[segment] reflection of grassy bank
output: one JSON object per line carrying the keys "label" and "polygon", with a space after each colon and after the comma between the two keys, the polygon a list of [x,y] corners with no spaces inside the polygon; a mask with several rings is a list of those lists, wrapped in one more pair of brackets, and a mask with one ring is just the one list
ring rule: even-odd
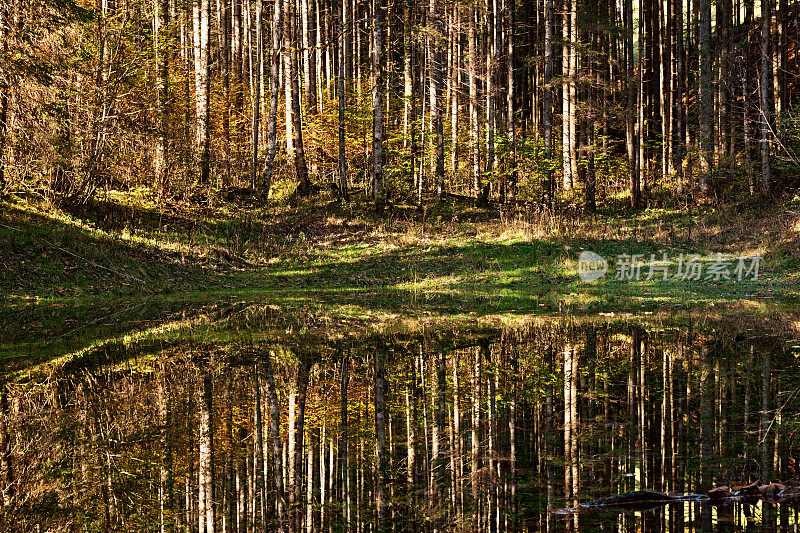
{"label": "reflection of grassy bank", "polygon": [[29,306],[20,316],[0,311],[0,320],[13,326],[17,335],[2,340],[0,347],[0,382],[44,379],[53,371],[126,362],[126,370],[141,363],[139,356],[148,357],[171,346],[207,346],[220,343],[247,346],[256,352],[273,343],[286,344],[302,351],[304,346],[327,345],[329,353],[348,345],[348,350],[373,350],[377,339],[389,337],[396,341],[424,336],[426,346],[450,350],[477,344],[488,336],[499,336],[501,331],[512,336],[525,336],[534,331],[571,332],[584,328],[608,331],[635,326],[654,332],[674,331],[700,338],[716,338],[722,343],[752,343],[778,346],[795,353],[800,324],[799,310],[774,303],[756,308],[746,304],[717,305],[692,311],[671,309],[642,313],[633,312],[582,314],[559,313],[426,316],[393,314],[367,309],[357,317],[333,306],[264,303],[259,301],[179,300],[160,297],[152,297],[106,304],[98,308],[68,307],[53,305]]}
{"label": "reflection of grassy bank", "polygon": [[[19,201],[4,205],[0,217],[3,276],[0,287],[5,303],[16,307],[27,301],[91,305],[92,301],[151,294],[170,294],[179,299],[260,299],[288,303],[316,304],[347,314],[481,314],[559,311],[585,312],[653,309],[714,302],[790,300],[800,297],[800,221],[794,205],[747,205],[747,219],[734,206],[724,210],[654,210],[557,217],[518,212],[501,218],[496,209],[479,209],[463,204],[430,204],[424,213],[399,207],[385,220],[374,219],[362,202],[343,207],[321,200],[296,207],[239,207],[223,203],[219,207],[161,210],[133,193],[113,195],[83,210],[57,211]],[[591,250],[611,260],[619,254],[660,254],[699,253],[764,254],[760,280],[737,283],[701,281],[650,281],[622,282],[609,279],[588,285],[577,278],[576,259],[582,249]]]}

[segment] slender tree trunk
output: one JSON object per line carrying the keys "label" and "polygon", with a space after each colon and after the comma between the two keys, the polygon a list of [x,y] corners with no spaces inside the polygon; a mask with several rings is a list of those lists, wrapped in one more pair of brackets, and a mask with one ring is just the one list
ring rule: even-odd
{"label": "slender tree trunk", "polygon": [[210,83],[211,74],[210,63],[210,49],[209,45],[210,33],[210,17],[211,13],[209,0],[192,0],[193,10],[194,35],[193,42],[194,60],[196,127],[196,152],[199,158],[199,183],[204,184],[209,183],[210,173]]}
{"label": "slender tree trunk", "polygon": [[[168,115],[167,104],[169,97],[169,74],[165,41],[168,39],[167,30],[169,23],[169,0],[154,0],[153,37],[153,45],[155,61],[156,87],[156,127],[157,137],[156,148],[153,162],[155,179],[154,187],[159,200],[164,193],[167,183],[167,171],[166,156],[168,149],[168,145],[166,128]],[[0,98],[0,190],[3,186],[3,165],[2,160],[5,134],[7,111],[7,100],[4,88],[0,85],[0,91],[4,91]],[[7,38],[3,46],[7,48]]]}
{"label": "slender tree trunk", "polygon": [[305,415],[307,391],[311,366],[307,356],[301,355],[295,382],[289,396],[289,411],[288,467],[289,511],[289,527],[292,532],[300,532],[301,520],[300,505],[301,501],[304,439]]}
{"label": "slender tree trunk", "polygon": [[[285,493],[283,479],[283,445],[280,431],[281,415],[281,411],[276,388],[271,357],[268,353],[265,359],[266,365],[266,375],[268,395],[268,400],[270,407],[270,432],[272,440],[272,451],[273,469],[277,514],[279,525],[279,530],[284,533],[287,529]],[[264,523],[264,529],[266,530],[268,524]],[[276,3],[282,1],[277,0]]]}
{"label": "slender tree trunk", "polygon": [[301,0],[302,33],[304,84],[307,100],[307,110],[308,114],[313,115],[317,114],[316,73],[316,42],[313,27],[313,19],[315,8],[315,0]]}
{"label": "slender tree trunk", "polygon": [[291,131],[293,138],[293,163],[296,176],[298,180],[297,193],[302,196],[311,193],[312,185],[309,177],[306,157],[304,148],[300,102],[299,70],[298,65],[298,53],[295,44],[294,28],[296,20],[294,0],[287,0],[285,5],[284,20],[284,54],[286,54],[286,61],[288,84],[286,105],[289,110],[288,113],[291,118]]}
{"label": "slender tree trunk", "polygon": [[444,143],[442,109],[444,55],[441,42],[444,38],[442,21],[438,6],[438,0],[430,0],[428,17],[431,30],[429,37],[429,58],[431,67],[430,76],[431,80],[430,97],[430,110],[436,143],[433,161],[433,172],[437,186],[437,197],[442,198],[445,192],[444,187]]}
{"label": "slender tree trunk", "polygon": [[338,101],[338,169],[339,191],[342,198],[347,201],[349,197],[347,178],[347,165],[345,148],[346,100],[346,84],[345,80],[346,60],[345,52],[346,46],[346,38],[344,34],[345,12],[344,2],[338,2],[338,32],[339,36],[338,53],[338,87],[337,91]]}
{"label": "slender tree trunk", "polygon": [[562,186],[564,190],[571,190],[573,183],[573,178],[571,174],[571,168],[570,157],[571,151],[570,147],[571,137],[570,129],[571,125],[570,118],[570,45],[571,39],[570,32],[571,28],[570,19],[570,4],[565,0],[565,9],[563,13],[562,28],[562,140]]}
{"label": "slender tree trunk", "polygon": [[262,14],[262,0],[256,0],[256,12],[255,61],[251,73],[251,80],[252,87],[251,104],[252,108],[251,113],[252,146],[251,163],[251,185],[254,189],[257,185],[257,180],[259,165],[259,136],[261,101],[261,77],[259,73],[262,68],[263,60]]}
{"label": "slender tree trunk", "polygon": [[376,211],[382,212],[385,206],[386,198],[383,169],[383,96],[384,57],[383,46],[384,9],[383,0],[373,0],[372,6],[373,18],[373,51],[372,60],[373,82],[373,137],[372,141],[373,157],[373,197]]}
{"label": "slender tree trunk", "polygon": [[544,188],[544,200],[547,205],[552,205],[554,186],[552,169],[553,165],[552,159],[553,155],[552,150],[553,96],[552,89],[550,85],[553,74],[553,0],[544,0],[544,23],[545,27],[544,44],[544,77],[542,85],[543,119],[543,127],[545,158],[547,167],[546,172],[546,182]]}
{"label": "slender tree trunk", "polygon": [[772,85],[770,77],[772,72],[772,66],[770,49],[771,29],[771,0],[762,0],[761,62],[760,83],[760,137],[761,159],[761,185],[764,192],[768,194],[771,184],[771,170],[770,153],[771,127],[770,123],[772,107],[771,89]]}
{"label": "slender tree trunk", "polygon": [[699,141],[700,155],[700,166],[699,185],[702,192],[706,194],[711,184],[711,176],[713,156],[713,131],[714,103],[711,40],[711,0],[699,0],[699,11],[700,17],[699,26],[700,82],[700,106],[699,127],[700,137]]}
{"label": "slender tree trunk", "polygon": [[[496,155],[496,136],[497,92],[498,78],[497,73],[499,58],[499,39],[498,30],[500,18],[498,4],[498,0],[489,0],[487,7],[487,21],[489,26],[486,33],[487,44],[486,49],[486,85],[487,151],[486,172],[493,175],[495,184],[497,180],[498,163]],[[478,202],[483,203],[489,198],[485,198],[482,191]]]}
{"label": "slender tree trunk", "polygon": [[254,432],[255,436],[254,449],[254,462],[253,466],[254,470],[253,476],[258,489],[259,507],[262,523],[263,530],[266,531],[267,517],[267,492],[266,488],[267,480],[267,467],[265,459],[264,426],[262,419],[262,407],[261,392],[262,388],[260,378],[260,366],[257,362],[253,367],[255,400],[254,411]]}
{"label": "slender tree trunk", "polygon": [[[171,414],[164,366],[160,365],[157,381],[158,420],[161,451],[161,458],[159,482],[159,523],[161,533],[165,533],[172,530],[173,523],[171,513],[172,509],[173,491],[172,461],[170,431],[171,427]],[[3,421],[0,419],[0,461],[2,461],[3,449]],[[0,482],[4,487],[8,485],[0,473]],[[0,418],[5,417],[0,407]],[[4,470],[0,466],[0,471]]]}
{"label": "slender tree trunk", "polygon": [[481,466],[480,457],[480,406],[481,380],[482,376],[481,367],[481,348],[475,348],[472,372],[472,413],[471,436],[471,481],[473,513],[473,527],[478,526],[480,517],[480,502],[478,497],[478,493],[480,485],[479,470]]}
{"label": "slender tree trunk", "polygon": [[626,128],[626,144],[628,159],[629,182],[631,207],[636,208],[640,206],[640,184],[638,172],[638,154],[636,143],[635,127],[637,112],[637,86],[634,68],[633,37],[633,0],[623,0],[624,10],[625,45],[626,69],[626,81],[628,89],[627,99]]}
{"label": "slender tree trunk", "polygon": [[468,10],[469,22],[468,34],[469,76],[470,120],[470,152],[472,167],[472,172],[473,188],[476,196],[481,194],[482,186],[482,182],[480,170],[479,147],[479,116],[478,109],[477,64],[478,60],[477,51],[476,19],[477,14],[475,8]]}
{"label": "slender tree trunk", "polygon": [[517,150],[515,116],[515,33],[515,12],[516,8],[514,0],[504,0],[508,19],[507,40],[507,82],[506,105],[507,106],[506,127],[508,137],[511,173],[509,177],[506,181],[505,194],[507,198],[515,196],[517,176]]}
{"label": "slender tree trunk", "polygon": [[270,87],[270,104],[267,128],[268,146],[263,177],[264,191],[269,196],[272,181],[274,162],[277,149],[277,116],[280,97],[280,81],[281,45],[283,41],[283,19],[282,0],[274,0],[273,23],[273,33],[271,58]]}
{"label": "slender tree trunk", "polygon": [[[230,13],[229,0],[217,0],[217,10],[219,53],[220,68],[222,76],[223,94],[223,100],[221,105],[222,111],[223,140],[224,144],[223,150],[223,157],[225,161],[224,185],[227,185],[229,180],[229,159],[230,143],[231,139],[230,134],[230,61],[231,57],[230,36]],[[163,0],[168,9],[169,0]]]}
{"label": "slender tree trunk", "polygon": [[403,0],[403,54],[404,76],[404,106],[403,129],[403,148],[409,148],[409,129],[413,127],[411,114],[413,85],[412,70],[412,41],[411,37],[412,13],[413,0]]}
{"label": "slender tree trunk", "polygon": [[450,164],[451,182],[455,183],[457,173],[459,168],[458,153],[458,127],[459,97],[461,90],[460,71],[461,73],[461,29],[462,9],[459,4],[453,4],[452,19],[453,23],[450,28],[450,38],[452,53],[449,85],[450,99],[451,143],[451,159]]}
{"label": "slender tree trunk", "polygon": [[578,83],[579,37],[577,21],[578,19],[578,0],[570,0],[570,37],[569,46],[570,50],[569,57],[569,156],[570,172],[569,172],[571,184],[574,185],[578,177],[578,157],[577,153],[578,141],[578,120],[577,116],[578,104]]}

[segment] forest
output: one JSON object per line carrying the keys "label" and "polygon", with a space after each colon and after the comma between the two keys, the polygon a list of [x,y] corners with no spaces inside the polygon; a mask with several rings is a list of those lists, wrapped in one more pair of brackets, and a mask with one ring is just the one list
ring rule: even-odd
{"label": "forest", "polygon": [[331,189],[343,201],[356,191],[368,195],[380,210],[388,202],[422,205],[430,198],[469,197],[481,205],[491,201],[573,206],[590,211],[625,195],[632,207],[729,199],[796,189],[800,149],[796,95],[798,80],[798,7],[788,0],[621,1],[457,1],[195,0],[4,1],[2,107],[0,114],[0,184],[5,190],[41,194],[62,205],[85,203],[102,190],[144,188],[161,203],[184,198],[211,203],[224,192],[273,199]]}

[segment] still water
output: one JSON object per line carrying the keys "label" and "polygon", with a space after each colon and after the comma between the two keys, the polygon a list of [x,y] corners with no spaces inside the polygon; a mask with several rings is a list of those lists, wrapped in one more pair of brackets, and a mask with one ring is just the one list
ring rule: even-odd
{"label": "still water", "polygon": [[644,508],[585,508],[582,503],[643,488],[673,495],[701,494],[721,484],[734,488],[757,480],[795,484],[800,473],[800,382],[798,322],[731,313],[578,318],[561,316],[482,321],[383,320],[370,325],[266,306],[238,305],[224,311],[143,323],[82,341],[73,334],[45,347],[30,340],[3,343],[3,392],[0,407],[0,529],[11,531],[377,531],[797,531],[799,499],[689,501]]}

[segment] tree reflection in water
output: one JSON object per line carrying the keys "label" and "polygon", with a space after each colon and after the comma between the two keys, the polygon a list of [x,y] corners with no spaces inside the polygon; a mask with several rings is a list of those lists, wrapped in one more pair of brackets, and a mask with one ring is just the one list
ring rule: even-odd
{"label": "tree reflection in water", "polygon": [[259,530],[306,531],[440,531],[444,530],[655,531],[770,529],[796,527],[798,510],[790,503],[728,501],[716,505],[685,501],[634,511],[600,509],[554,512],[592,499],[642,488],[674,494],[702,492],[716,485],[795,479],[800,377],[795,355],[779,335],[733,335],[732,326],[685,317],[674,322],[541,319],[505,327],[430,326],[364,330],[311,326],[296,330],[287,317],[250,311],[198,327],[103,343],[64,362],[48,364],[6,381],[0,404],[0,467],[3,501],[0,524],[6,530],[134,530],[247,532]]}

